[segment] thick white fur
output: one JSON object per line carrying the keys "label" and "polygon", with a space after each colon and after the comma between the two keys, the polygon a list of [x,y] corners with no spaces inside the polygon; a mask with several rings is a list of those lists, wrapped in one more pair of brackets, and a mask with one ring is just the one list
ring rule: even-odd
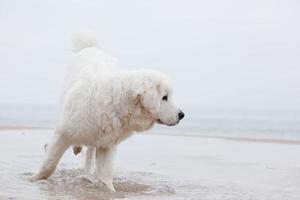
{"label": "thick white fur", "polygon": [[[115,154],[117,144],[127,138],[134,132],[138,132],[146,130],[152,127],[155,122],[157,122],[168,125],[176,125],[180,120],[178,116],[180,111],[171,101],[171,90],[166,76],[159,72],[148,70],[124,71],[114,70],[118,62],[114,57],[100,49],[96,45],[96,40],[92,33],[88,33],[75,34],[73,39],[74,49],[76,53],[69,66],[62,97],[62,109],[60,121],[57,127],[53,138],[48,146],[47,155],[38,173],[30,178],[31,181],[35,181],[48,178],[55,169],[61,157],[67,148],[71,145],[83,145],[88,146],[87,161],[86,166],[88,170],[92,167],[92,158],[95,154],[95,170],[98,177],[110,190],[115,191],[112,180],[113,176],[113,158]],[[168,94],[168,100],[161,99]]]}

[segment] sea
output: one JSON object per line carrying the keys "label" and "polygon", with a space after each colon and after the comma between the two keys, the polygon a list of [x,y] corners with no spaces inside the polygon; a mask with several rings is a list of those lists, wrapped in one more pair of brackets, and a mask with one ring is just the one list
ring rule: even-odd
{"label": "sea", "polygon": [[[146,132],[149,134],[161,134],[200,137],[215,137],[226,138],[249,139],[300,141],[300,111],[292,110],[264,110],[254,109],[244,110],[222,109],[209,109],[193,107],[184,109],[185,117],[178,125],[171,127],[161,125],[157,125],[152,129]],[[0,127],[11,128],[21,128],[25,127],[30,128],[43,128],[50,129],[55,128],[59,117],[59,110],[58,106],[40,105],[0,105]]]}

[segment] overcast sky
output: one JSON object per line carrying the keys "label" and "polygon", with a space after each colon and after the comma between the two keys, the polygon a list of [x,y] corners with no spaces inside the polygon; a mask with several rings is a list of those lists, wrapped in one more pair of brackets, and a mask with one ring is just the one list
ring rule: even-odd
{"label": "overcast sky", "polygon": [[1,0],[0,8],[0,104],[6,103],[15,104],[57,104],[64,75],[64,67],[71,55],[70,46],[70,37],[72,33],[85,28],[94,29],[97,33],[100,45],[120,58],[121,68],[128,69],[147,68],[163,70],[173,79],[175,98],[183,107],[247,109],[299,109],[300,95],[300,1],[296,0],[261,0],[235,1],[213,0],[208,1],[190,0],[146,0],[107,1],[93,0],[66,0],[32,1]]}

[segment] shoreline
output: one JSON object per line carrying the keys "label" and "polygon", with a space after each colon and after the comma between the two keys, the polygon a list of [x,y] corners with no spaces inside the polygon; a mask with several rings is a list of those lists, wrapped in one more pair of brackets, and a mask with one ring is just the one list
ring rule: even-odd
{"label": "shoreline", "polygon": [[270,143],[281,144],[285,144],[300,145],[300,140],[284,139],[261,138],[250,138],[234,137],[233,138],[227,137],[216,137],[214,138],[219,138],[221,139],[237,141],[244,142],[262,143]]}
{"label": "shoreline", "polygon": [[223,136],[216,136],[198,135],[189,135],[183,134],[185,135],[171,134],[167,134],[161,133],[163,134],[157,133],[147,133],[147,135],[155,135],[174,136],[190,137],[199,138],[218,139],[235,141],[244,142],[263,143],[285,144],[300,145],[300,139],[294,139],[296,140],[290,139],[286,139],[268,138],[257,138],[241,137],[237,137],[227,136],[229,137]]}
{"label": "shoreline", "polygon": [[0,131],[7,130],[50,130],[55,128],[46,127],[30,126],[0,126]]}
{"label": "shoreline", "polygon": [[[144,133],[144,135],[154,135],[173,136],[190,137],[201,138],[205,138],[218,139],[235,141],[242,142],[261,143],[283,144],[300,145],[300,139],[288,139],[268,138],[257,138],[241,137],[237,137],[227,136],[229,137],[223,136],[213,136],[201,135],[197,135],[181,134],[183,135],[174,134],[158,133],[152,132],[150,133]],[[6,130],[10,131],[17,130],[51,130],[55,128],[48,127],[44,127],[26,126],[0,126],[0,131],[4,131]]]}

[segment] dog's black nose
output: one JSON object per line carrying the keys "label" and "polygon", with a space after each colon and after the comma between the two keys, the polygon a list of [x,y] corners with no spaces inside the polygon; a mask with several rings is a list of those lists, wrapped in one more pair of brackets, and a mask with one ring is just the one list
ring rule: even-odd
{"label": "dog's black nose", "polygon": [[180,120],[184,118],[185,115],[181,110],[178,115],[179,119]]}

